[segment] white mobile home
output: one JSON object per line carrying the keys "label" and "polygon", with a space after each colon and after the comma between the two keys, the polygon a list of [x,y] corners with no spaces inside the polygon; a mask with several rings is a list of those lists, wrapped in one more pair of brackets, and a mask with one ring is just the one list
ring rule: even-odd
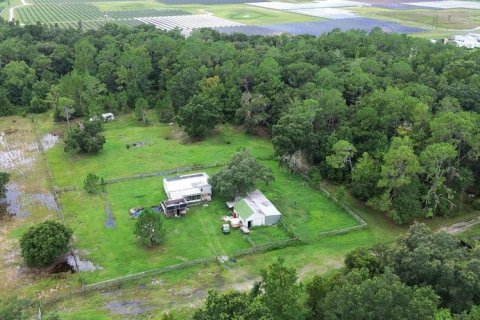
{"label": "white mobile home", "polygon": [[211,200],[212,188],[208,182],[209,176],[205,173],[196,173],[194,174],[184,175],[173,177],[163,179],[164,190],[169,200],[175,200],[184,199],[189,204],[199,203]]}

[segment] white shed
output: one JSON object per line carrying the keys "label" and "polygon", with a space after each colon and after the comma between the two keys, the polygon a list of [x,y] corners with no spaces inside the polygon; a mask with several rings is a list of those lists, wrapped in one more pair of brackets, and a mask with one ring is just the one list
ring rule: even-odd
{"label": "white shed", "polygon": [[243,225],[249,228],[256,226],[268,226],[276,224],[280,220],[281,214],[278,210],[265,196],[261,191],[255,190],[247,195],[246,197],[241,199],[234,204],[233,210],[237,217],[241,220]]}

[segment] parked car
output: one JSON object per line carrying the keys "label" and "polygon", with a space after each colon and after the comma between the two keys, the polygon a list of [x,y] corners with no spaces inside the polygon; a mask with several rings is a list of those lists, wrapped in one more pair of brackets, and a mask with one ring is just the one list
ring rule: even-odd
{"label": "parked car", "polygon": [[222,232],[225,234],[229,234],[230,232],[230,228],[229,224],[223,224],[222,227]]}

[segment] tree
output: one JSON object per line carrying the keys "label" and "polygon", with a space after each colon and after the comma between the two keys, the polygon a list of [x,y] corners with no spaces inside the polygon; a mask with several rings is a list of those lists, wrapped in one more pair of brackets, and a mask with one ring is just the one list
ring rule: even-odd
{"label": "tree", "polygon": [[451,235],[444,232],[433,232],[424,224],[417,223],[411,226],[408,233],[398,238],[395,244],[388,249],[384,260],[387,266],[393,270],[405,284],[412,286],[431,287],[441,298],[441,305],[448,308],[457,313],[467,310],[473,305],[480,304],[480,298],[478,294],[480,290],[480,260],[478,256],[478,250],[467,250],[458,244],[458,239]]}
{"label": "tree", "polygon": [[97,51],[93,44],[87,38],[83,38],[76,42],[74,47],[75,51],[74,69],[78,71],[81,74],[88,74],[93,75],[95,72],[95,67],[96,65],[94,61],[96,52]]}
{"label": "tree", "polygon": [[118,61],[119,66],[117,71],[119,87],[127,92],[129,101],[133,102],[144,93],[148,91],[149,83],[148,78],[153,70],[151,60],[145,47],[141,46],[134,46],[127,45]]}
{"label": "tree", "polygon": [[377,195],[378,195],[377,183],[380,178],[379,166],[376,162],[369,154],[365,152],[358,160],[355,165],[352,171],[351,178],[351,190],[353,195],[359,199],[365,201]]}
{"label": "tree", "polygon": [[325,299],[325,306],[324,319],[355,320],[359,319],[370,320],[378,319],[405,320],[403,319],[420,320],[433,319],[437,309],[438,302],[438,298],[433,290],[427,287],[423,288],[410,287],[403,283],[388,269],[385,274],[369,279],[360,271],[354,271],[349,274],[347,283],[334,289],[328,293]]}
{"label": "tree", "polygon": [[84,188],[87,193],[92,194],[97,194],[100,190],[100,184],[103,179],[92,173],[89,173],[85,179],[84,182]]}
{"label": "tree", "polygon": [[269,310],[262,303],[258,297],[252,297],[247,293],[235,291],[229,291],[222,293],[211,289],[208,293],[205,304],[203,307],[196,310],[193,316],[193,320],[226,320],[231,319],[254,320],[273,320],[274,318],[270,317]]}
{"label": "tree", "polygon": [[155,212],[150,208],[145,208],[138,218],[135,224],[134,234],[136,235],[142,245],[149,247],[160,244],[164,241],[165,237],[165,230],[161,214]]}
{"label": "tree", "polygon": [[290,108],[286,110],[279,120],[277,124],[272,127],[272,142],[275,150],[275,154],[282,157],[291,156],[299,151],[303,151],[310,150],[313,143],[313,123],[315,115],[315,110],[313,106],[305,102],[301,103],[296,100]]}
{"label": "tree", "polygon": [[52,264],[60,256],[68,251],[70,240],[73,232],[68,226],[52,220],[48,220],[44,222],[31,227],[23,234],[20,240],[21,252],[27,266],[32,267],[43,267]]}
{"label": "tree", "polygon": [[256,94],[252,95],[249,93],[244,93],[242,97],[242,107],[236,110],[236,118],[239,123],[243,123],[248,133],[253,134],[257,126],[266,124],[268,117],[267,110],[270,102],[268,98],[260,94]]}
{"label": "tree", "polygon": [[33,85],[36,80],[35,70],[30,67],[23,61],[12,61],[5,66],[1,71],[1,76],[3,79],[3,87],[7,90],[8,100],[13,104],[19,106],[25,106],[31,101],[31,93]]}
{"label": "tree", "polygon": [[197,138],[204,138],[208,133],[214,129],[216,125],[220,123],[222,119],[221,110],[221,104],[220,97],[224,89],[218,77],[214,77],[203,80],[201,92],[192,97],[186,106],[180,108],[178,115],[178,123],[185,128],[185,130],[190,137]]}
{"label": "tree", "polygon": [[263,293],[261,297],[263,303],[270,311],[272,318],[278,320],[299,320],[304,318],[304,310],[300,301],[301,293],[301,287],[296,283],[298,278],[294,269],[289,268],[284,265],[284,260],[280,257],[279,259],[262,272],[262,280],[261,289]]}
{"label": "tree", "polygon": [[326,157],[327,164],[336,169],[343,169],[347,164],[352,172],[353,168],[352,158],[356,152],[356,148],[349,142],[344,140],[340,140],[334,144],[332,148],[332,154]]}
{"label": "tree", "polygon": [[105,137],[99,134],[102,129],[100,121],[89,121],[83,124],[82,124],[70,129],[69,130],[65,139],[65,146],[64,151],[66,152],[87,153],[91,153],[95,154],[101,151],[105,142],[106,142]]}
{"label": "tree", "polygon": [[75,70],[61,78],[57,86],[52,86],[52,91],[54,90],[57,92],[51,94],[70,99],[74,102],[68,106],[74,109],[72,117],[80,117],[95,114],[96,109],[98,109],[99,101],[106,89],[105,85],[101,83],[98,79],[88,74],[81,74]]}
{"label": "tree", "polygon": [[146,124],[148,120],[147,119],[147,113],[148,103],[146,99],[142,98],[138,98],[135,103],[135,113],[137,120],[140,120],[144,123],[142,124]]}
{"label": "tree", "polygon": [[416,191],[411,192],[413,186],[419,187],[413,183],[418,181],[417,174],[421,172],[421,167],[417,157],[414,152],[410,139],[407,135],[406,137],[394,137],[389,150],[384,156],[384,163],[381,170],[381,177],[377,185],[385,189],[384,193],[377,203],[371,200],[371,204],[397,218],[397,222],[402,223],[409,221],[411,217],[405,218],[401,215],[408,216],[401,211],[392,211],[392,203],[396,200],[404,201],[408,204],[419,203],[418,199],[410,197],[405,197],[405,195],[410,195],[415,197],[418,195]]}
{"label": "tree", "polygon": [[0,172],[0,199],[5,197],[6,187],[10,179],[10,175],[8,173],[4,172]]}
{"label": "tree", "polygon": [[239,196],[244,196],[255,189],[258,181],[262,181],[267,185],[274,180],[273,174],[271,169],[259,163],[249,150],[245,149],[234,154],[233,156],[224,167],[211,177],[209,181],[215,193],[229,196],[233,199]]}
{"label": "tree", "polygon": [[348,253],[345,259],[345,265],[348,270],[359,269],[367,269],[370,275],[377,275],[383,273],[384,269],[383,261],[371,251],[363,248],[357,248],[352,251]]}
{"label": "tree", "polygon": [[455,205],[453,202],[454,192],[447,184],[447,180],[451,180],[454,175],[458,174],[456,169],[453,164],[455,161],[457,154],[454,146],[448,143],[437,143],[429,145],[421,154],[420,158],[426,177],[426,181],[430,184],[425,199],[425,203],[428,208],[432,210],[432,214],[438,214],[442,215],[452,210]]}

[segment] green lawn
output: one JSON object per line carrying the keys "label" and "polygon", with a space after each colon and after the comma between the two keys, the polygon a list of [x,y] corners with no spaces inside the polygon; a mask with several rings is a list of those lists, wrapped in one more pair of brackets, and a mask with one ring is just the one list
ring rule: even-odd
{"label": "green lawn", "polygon": [[[246,135],[238,130],[234,130],[230,144],[226,144],[220,133],[200,142],[190,143],[184,143],[180,135],[184,132],[176,126],[157,124],[146,127],[141,125],[131,117],[126,117],[105,126],[106,143],[103,150],[98,155],[88,156],[74,156],[67,154],[63,151],[63,145],[59,144],[48,152],[47,157],[53,172],[56,186],[64,187],[71,185],[81,187],[85,178],[90,171],[106,179],[126,176],[200,164],[224,163],[237,151],[242,148],[249,148],[258,157],[270,157],[274,152],[271,144],[267,139],[255,138]],[[126,144],[142,141],[146,144],[142,147],[127,149]]]}
{"label": "green lawn", "polygon": [[[118,276],[166,266],[190,260],[209,257],[216,255],[233,255],[235,250],[248,249],[251,245],[239,230],[232,230],[230,235],[221,234],[221,216],[229,214],[224,198],[216,197],[206,206],[191,207],[186,217],[165,219],[167,237],[164,244],[154,249],[145,249],[138,245],[133,234],[134,220],[127,214],[130,207],[157,205],[165,196],[163,192],[162,176],[108,185],[107,194],[117,226],[113,229],[104,228],[105,215],[105,202],[99,197],[92,197],[81,191],[64,193],[61,197],[67,223],[73,228],[76,239],[76,247],[85,253],[85,257],[104,269],[83,275],[88,283]],[[319,231],[333,230],[347,226],[355,225],[355,221],[319,192],[305,185],[301,178],[290,174],[284,169],[279,167],[272,162],[265,162],[274,169],[276,181],[268,186],[261,186],[262,190],[267,194],[283,213],[282,219],[298,234],[306,240],[315,240]],[[278,226],[253,228],[250,238],[256,246],[275,241],[288,239],[286,232]],[[282,201],[282,194],[292,200]]]}
{"label": "green lawn", "polygon": [[[83,252],[83,256],[102,268],[98,271],[85,273],[84,277],[88,283],[179,263],[190,260],[218,255],[233,255],[235,250],[246,249],[252,245],[239,230],[232,230],[231,234],[226,236],[221,233],[221,216],[230,214],[225,205],[226,199],[218,196],[207,206],[192,207],[185,218],[165,219],[167,237],[164,244],[154,249],[145,249],[138,245],[133,234],[134,220],[127,214],[131,207],[156,205],[165,198],[162,177],[153,177],[107,185],[107,196],[117,225],[114,229],[107,229],[104,224],[106,218],[104,201],[101,197],[89,196],[81,189],[83,180],[89,171],[106,178],[112,178],[197,164],[224,163],[240,148],[247,147],[258,157],[270,157],[273,152],[271,143],[266,139],[245,135],[240,128],[234,129],[228,145],[220,132],[201,142],[185,143],[181,129],[175,126],[153,125],[145,128],[127,116],[105,126],[106,143],[102,152],[96,156],[76,156],[64,153],[61,143],[47,152],[56,186],[76,185],[80,190],[60,194],[66,221],[73,229],[76,241],[75,247]],[[319,232],[337,229],[355,225],[356,221],[322,193],[308,186],[302,177],[290,173],[272,160],[261,160],[274,171],[275,181],[267,186],[263,185],[258,186],[283,214],[282,219],[293,232],[305,240],[315,241]],[[256,246],[274,241],[287,239],[288,235],[281,227],[253,228],[250,239]],[[127,149],[124,145],[138,141],[144,141],[146,146]],[[206,170],[212,175],[219,167]],[[40,128],[49,124],[42,124],[44,119],[39,119]]]}

